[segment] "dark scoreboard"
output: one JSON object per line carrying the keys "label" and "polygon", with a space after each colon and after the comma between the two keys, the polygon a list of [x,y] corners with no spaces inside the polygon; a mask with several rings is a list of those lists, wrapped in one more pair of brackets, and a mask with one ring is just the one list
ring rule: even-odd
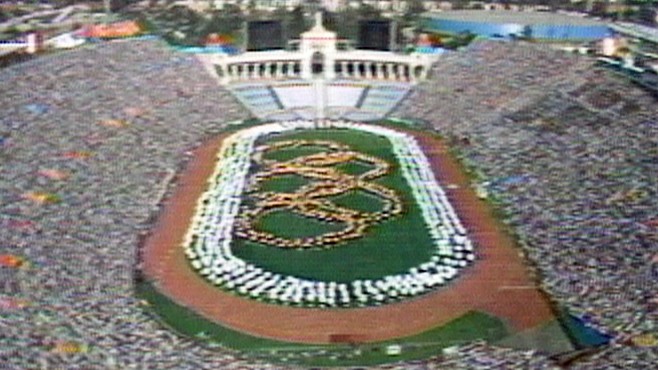
{"label": "dark scoreboard", "polygon": [[370,50],[389,51],[391,50],[393,33],[393,22],[390,20],[359,20],[358,37],[358,48],[361,49]]}
{"label": "dark scoreboard", "polygon": [[285,42],[282,22],[274,20],[268,20],[264,21],[252,21],[247,23],[247,51],[259,51],[281,49],[285,48]]}

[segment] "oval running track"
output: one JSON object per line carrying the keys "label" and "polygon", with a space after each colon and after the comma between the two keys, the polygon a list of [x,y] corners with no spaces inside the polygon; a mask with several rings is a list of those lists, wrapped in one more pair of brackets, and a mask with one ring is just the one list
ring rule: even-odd
{"label": "oval running track", "polygon": [[181,247],[183,239],[193,215],[196,201],[205,189],[209,177],[213,171],[218,151],[225,134],[206,142],[193,152],[193,157],[177,178],[174,191],[165,202],[154,227],[142,246],[142,268],[146,278],[154,283],[158,290],[176,302],[221,325],[257,336],[281,340],[308,343],[330,343],[332,336],[358,337],[360,342],[371,342],[412,335],[449,322],[471,310],[480,310],[501,318],[513,332],[535,327],[555,318],[549,303],[537,288],[510,236],[503,231],[488,205],[477,197],[460,165],[448,152],[445,144],[436,137],[414,131],[405,131],[415,136],[431,163],[435,174],[474,243],[477,260],[448,285],[418,298],[377,307],[324,309],[314,308],[300,308],[264,303],[237,296],[213,286],[192,270]]}

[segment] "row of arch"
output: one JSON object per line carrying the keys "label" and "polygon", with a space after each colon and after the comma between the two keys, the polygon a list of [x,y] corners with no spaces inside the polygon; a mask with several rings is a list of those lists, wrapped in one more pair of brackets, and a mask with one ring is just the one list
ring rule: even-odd
{"label": "row of arch", "polygon": [[[301,77],[302,70],[300,61],[268,61],[270,62],[247,63],[240,63],[228,64],[227,77],[233,80],[241,80],[279,78],[297,78]],[[221,75],[222,71],[218,71]]]}
{"label": "row of arch", "polygon": [[[406,63],[342,60],[330,61],[314,56],[311,60],[309,71],[311,76],[324,76],[328,78],[372,79],[393,81],[412,82],[422,78],[425,71],[423,66],[412,67]],[[240,81],[260,79],[306,78],[303,67],[302,61],[292,61],[243,62],[228,64],[225,69],[218,65],[217,70],[221,77],[229,81]]]}
{"label": "row of arch", "polygon": [[418,66],[413,69],[408,64],[402,63],[383,62],[355,61],[343,60],[334,62],[334,71],[336,76],[346,78],[373,79],[399,81],[410,82],[415,80],[421,78],[423,71],[423,66]]}

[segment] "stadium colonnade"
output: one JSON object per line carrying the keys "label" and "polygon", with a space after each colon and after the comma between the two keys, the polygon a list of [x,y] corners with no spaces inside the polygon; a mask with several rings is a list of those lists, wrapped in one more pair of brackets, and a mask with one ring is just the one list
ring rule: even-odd
{"label": "stadium colonnade", "polygon": [[280,50],[247,52],[237,55],[227,55],[215,54],[206,56],[207,60],[217,68],[224,84],[253,80],[294,78],[301,79],[321,78],[328,81],[337,78],[364,79],[372,79],[414,83],[425,78],[430,66],[437,57],[426,54],[413,54],[407,55],[384,51],[364,50],[338,50],[339,41],[335,32],[328,31],[323,27],[321,13],[317,13],[315,26],[301,35],[298,50]]}

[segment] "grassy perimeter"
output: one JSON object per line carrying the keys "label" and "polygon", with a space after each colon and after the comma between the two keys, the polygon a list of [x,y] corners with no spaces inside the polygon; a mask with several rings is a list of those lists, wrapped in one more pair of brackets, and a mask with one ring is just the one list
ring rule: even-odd
{"label": "grassy perimeter", "polygon": [[[210,346],[214,345],[237,350],[249,357],[277,363],[287,362],[305,366],[365,366],[400,361],[423,359],[440,354],[442,348],[474,341],[480,339],[493,342],[506,337],[508,332],[504,325],[499,319],[480,312],[471,312],[443,326],[412,336],[382,342],[352,346],[343,344],[329,345],[312,345],[280,341],[256,337],[224,327],[206,319],[179,305],[157,291],[150,283],[136,283],[136,293],[138,297],[147,301],[146,310],[154,314],[165,325],[185,336],[204,342]],[[386,355],[386,346],[396,344],[402,347],[402,354],[395,356]]]}

